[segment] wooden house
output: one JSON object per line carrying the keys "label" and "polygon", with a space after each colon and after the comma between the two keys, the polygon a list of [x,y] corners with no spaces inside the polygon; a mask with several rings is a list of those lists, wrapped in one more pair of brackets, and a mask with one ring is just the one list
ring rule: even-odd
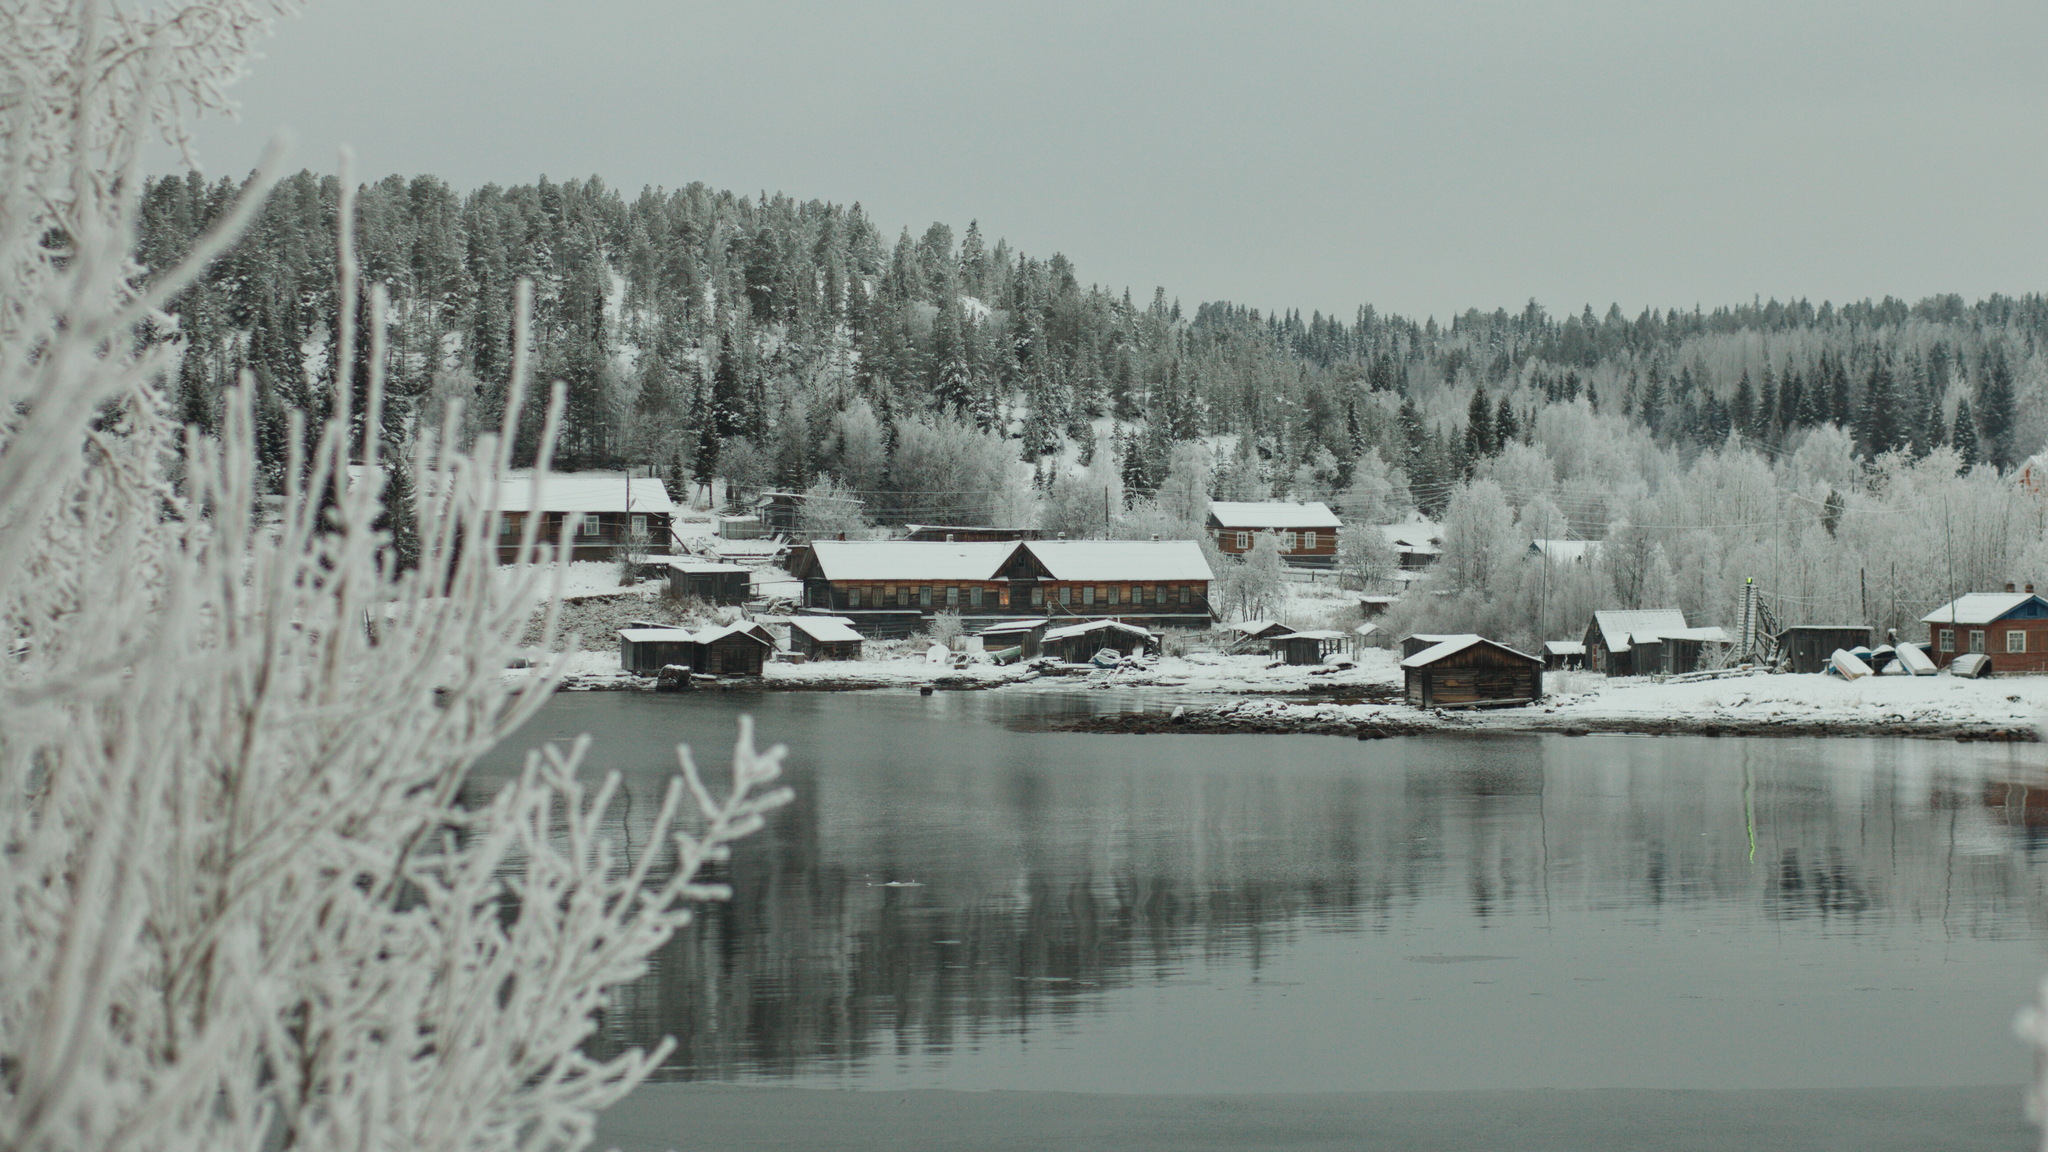
{"label": "wooden house", "polygon": [[1344,633],[1333,630],[1307,630],[1268,637],[1267,642],[1269,655],[1287,665],[1319,665],[1328,656],[1343,650],[1347,641]]}
{"label": "wooden house", "polygon": [[1442,553],[1442,530],[1441,525],[1418,516],[1397,524],[1377,526],[1395,553],[1398,570],[1411,578],[1434,564]]}
{"label": "wooden house", "polygon": [[851,627],[851,622],[842,617],[820,616],[796,616],[788,619],[789,633],[789,651],[808,660],[858,660],[862,657],[863,637]]}
{"label": "wooden house", "polygon": [[695,636],[689,629],[669,627],[628,627],[618,631],[621,649],[621,666],[626,671],[653,674],[670,665],[693,667],[695,662]]}
{"label": "wooden house", "polygon": [[1159,638],[1148,629],[1114,620],[1100,619],[1047,629],[1040,642],[1040,654],[1071,664],[1087,663],[1101,650],[1110,649],[1125,657],[1158,650]]}
{"label": "wooden house", "polygon": [[817,541],[792,556],[791,572],[803,582],[805,607],[848,617],[867,635],[907,635],[938,611],[955,613],[971,631],[1005,619],[1037,617],[1060,619],[1112,618],[1144,626],[1206,629],[1211,623],[1208,589],[1212,573],[1195,541]]}
{"label": "wooden house", "polygon": [[2022,592],[2009,583],[2004,593],[1970,593],[1921,617],[1930,630],[1930,654],[1939,666],[1946,667],[1960,655],[1974,653],[1988,657],[1992,673],[2048,673],[2048,601],[2037,595],[2030,583]]}
{"label": "wooden house", "polygon": [[1690,627],[1677,609],[1658,610],[1604,610],[1595,612],[1584,637],[1586,668],[1613,676],[1665,675],[1690,673],[1702,667],[1709,649],[1727,644],[1726,632],[1717,627]]}
{"label": "wooden house", "polygon": [[570,560],[617,560],[629,550],[663,557],[671,552],[673,505],[661,480],[606,472],[544,473],[537,486],[531,473],[513,472],[501,477],[498,494],[497,550],[500,563],[515,562],[528,521],[538,518],[537,539],[568,549]]}
{"label": "wooden house", "polygon": [[680,598],[691,598],[714,604],[733,605],[745,603],[751,594],[751,570],[743,565],[686,558],[672,558],[667,562],[671,595]]}
{"label": "wooden house", "polygon": [[1206,525],[1221,552],[1239,558],[1250,551],[1261,533],[1275,537],[1283,560],[1296,567],[1327,568],[1335,566],[1338,534],[1343,522],[1322,502],[1299,503],[1279,502],[1218,502],[1211,502]]}
{"label": "wooden house", "polygon": [[1403,660],[1406,700],[1414,706],[1428,708],[1456,708],[1525,705],[1542,698],[1542,660],[1479,636],[1469,634],[1450,637]]}
{"label": "wooden house", "polygon": [[1776,637],[1778,651],[1788,670],[1795,673],[1816,674],[1826,670],[1832,653],[1838,649],[1852,650],[1870,645],[1871,629],[1863,625],[1799,625],[1785,628]]}

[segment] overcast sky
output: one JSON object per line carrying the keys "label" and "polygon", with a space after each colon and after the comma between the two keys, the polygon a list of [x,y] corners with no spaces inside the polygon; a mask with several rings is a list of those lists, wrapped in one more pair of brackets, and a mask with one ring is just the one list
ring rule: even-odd
{"label": "overcast sky", "polygon": [[971,220],[1032,254],[1067,253],[1085,280],[1180,298],[1350,313],[1360,303],[1419,316],[1540,301],[1552,309],[1733,304],[1756,295],[1828,299],[2048,289],[2048,5],[2036,0],[1925,3],[1658,2],[1325,4],[964,3],[811,4],[661,0],[323,0],[282,26],[238,95],[242,120],[207,124],[198,137],[208,171],[241,174],[276,128],[294,132],[293,164],[331,171],[337,144],[354,146],[362,175],[437,173],[458,187],[596,175],[625,190],[690,183],[861,203],[884,232]]}

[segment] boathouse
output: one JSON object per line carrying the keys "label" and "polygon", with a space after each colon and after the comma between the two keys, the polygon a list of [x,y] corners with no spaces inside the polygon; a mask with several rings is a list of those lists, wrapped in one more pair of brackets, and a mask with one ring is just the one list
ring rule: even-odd
{"label": "boathouse", "polygon": [[622,669],[631,672],[653,673],[668,665],[691,667],[694,662],[694,634],[689,629],[670,627],[629,627],[619,630]]}
{"label": "boathouse", "polygon": [[1785,628],[1778,633],[1776,641],[1781,660],[1791,673],[1817,674],[1827,670],[1831,654],[1837,649],[1850,650],[1869,647],[1871,628],[1863,625],[1798,625]]}
{"label": "boathouse", "polygon": [[843,617],[819,616],[797,616],[788,618],[789,634],[789,651],[808,660],[860,660],[863,649],[863,637],[851,627],[851,622]]}
{"label": "boathouse", "polygon": [[743,604],[749,598],[751,587],[751,570],[743,565],[690,558],[673,558],[668,560],[670,595],[680,599],[695,599],[714,604],[725,605]]}
{"label": "boathouse", "polygon": [[1542,660],[1477,635],[1468,634],[1450,637],[1402,661],[1407,702],[1425,708],[1456,708],[1525,705],[1542,698]]}
{"label": "boathouse", "polygon": [[1101,619],[1051,628],[1044,633],[1039,644],[1040,654],[1070,664],[1087,664],[1100,650],[1111,649],[1123,657],[1158,651],[1158,637],[1148,629],[1114,620]]}

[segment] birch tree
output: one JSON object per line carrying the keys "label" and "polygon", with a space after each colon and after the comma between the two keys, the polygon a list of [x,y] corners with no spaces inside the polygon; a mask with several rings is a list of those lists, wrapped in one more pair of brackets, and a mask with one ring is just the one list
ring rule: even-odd
{"label": "birch tree", "polygon": [[[175,425],[165,384],[179,375],[161,308],[234,240],[270,187],[274,156],[182,263],[145,280],[133,263],[137,149],[152,135],[180,142],[187,117],[214,109],[280,6],[255,0],[196,0],[144,10],[112,3],[7,0],[0,11],[0,627],[0,1149],[574,1149],[588,1143],[594,1115],[653,1069],[665,1047],[597,1061],[581,1053],[609,987],[632,978],[699,900],[725,895],[696,876],[789,796],[773,786],[782,751],[757,752],[743,724],[729,787],[713,788],[684,751],[645,852],[621,856],[603,830],[617,778],[586,786],[576,771],[583,745],[533,754],[521,774],[481,805],[457,802],[471,761],[533,715],[555,683],[552,670],[508,687],[505,667],[547,586],[501,583],[495,562],[496,494],[517,429],[508,425],[461,452],[426,431],[396,467],[410,478],[417,557],[408,566],[383,529],[384,292],[358,282],[347,170],[336,246],[341,320],[325,363],[352,366],[361,340],[371,352],[363,396],[328,379],[326,412],[291,412],[281,490],[265,490],[250,377],[224,395],[217,439]],[[516,416],[527,388],[524,287],[505,411]],[[537,438],[544,469],[562,409],[559,386]],[[530,519],[520,559],[547,559]]]}

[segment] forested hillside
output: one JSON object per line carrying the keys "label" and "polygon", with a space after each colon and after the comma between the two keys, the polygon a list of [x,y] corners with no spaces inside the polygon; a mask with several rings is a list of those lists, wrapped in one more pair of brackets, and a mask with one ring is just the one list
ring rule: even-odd
{"label": "forested hillside", "polygon": [[[969,224],[889,237],[857,207],[690,188],[625,196],[594,179],[459,192],[435,177],[391,177],[361,189],[357,233],[366,275],[391,291],[390,377],[398,395],[380,435],[399,445],[438,423],[450,399],[467,409],[458,437],[495,423],[504,400],[515,281],[533,280],[538,372],[568,389],[561,467],[652,466],[678,491],[718,476],[736,488],[819,486],[859,498],[861,519],[984,522],[1033,516],[1071,533],[1131,531],[1186,515],[1201,497],[1343,499],[1356,515],[1449,514],[1468,480],[1499,482],[1510,535],[1609,538],[1621,522],[1703,530],[1642,506],[1677,499],[1699,467],[1754,467],[1773,504],[1744,528],[1775,532],[1781,569],[1786,520],[1826,535],[1887,499],[1885,483],[1934,453],[1948,477],[1979,462],[2009,471],[2048,438],[2048,297],[1811,305],[1805,300],[1624,315],[1617,306],[1553,316],[1537,305],[1420,321],[1361,308],[1350,318],[1178,300],[1092,284],[1064,256],[1020,253]],[[336,182],[304,173],[279,187],[250,237],[174,304],[184,352],[175,393],[188,421],[210,427],[223,389],[246,367],[260,388],[270,466],[282,467],[284,414],[331,387]],[[237,186],[192,175],[148,183],[139,256],[151,270],[168,266],[227,205]],[[1641,579],[1660,580],[1648,556],[1693,578],[1691,555],[1731,551],[1666,533],[1645,543]],[[2006,574],[2039,536],[2038,526],[2001,543],[1970,580]],[[1693,610],[1720,616],[1719,582],[1689,596]],[[1487,588],[1483,574],[1467,572],[1449,592]]]}

